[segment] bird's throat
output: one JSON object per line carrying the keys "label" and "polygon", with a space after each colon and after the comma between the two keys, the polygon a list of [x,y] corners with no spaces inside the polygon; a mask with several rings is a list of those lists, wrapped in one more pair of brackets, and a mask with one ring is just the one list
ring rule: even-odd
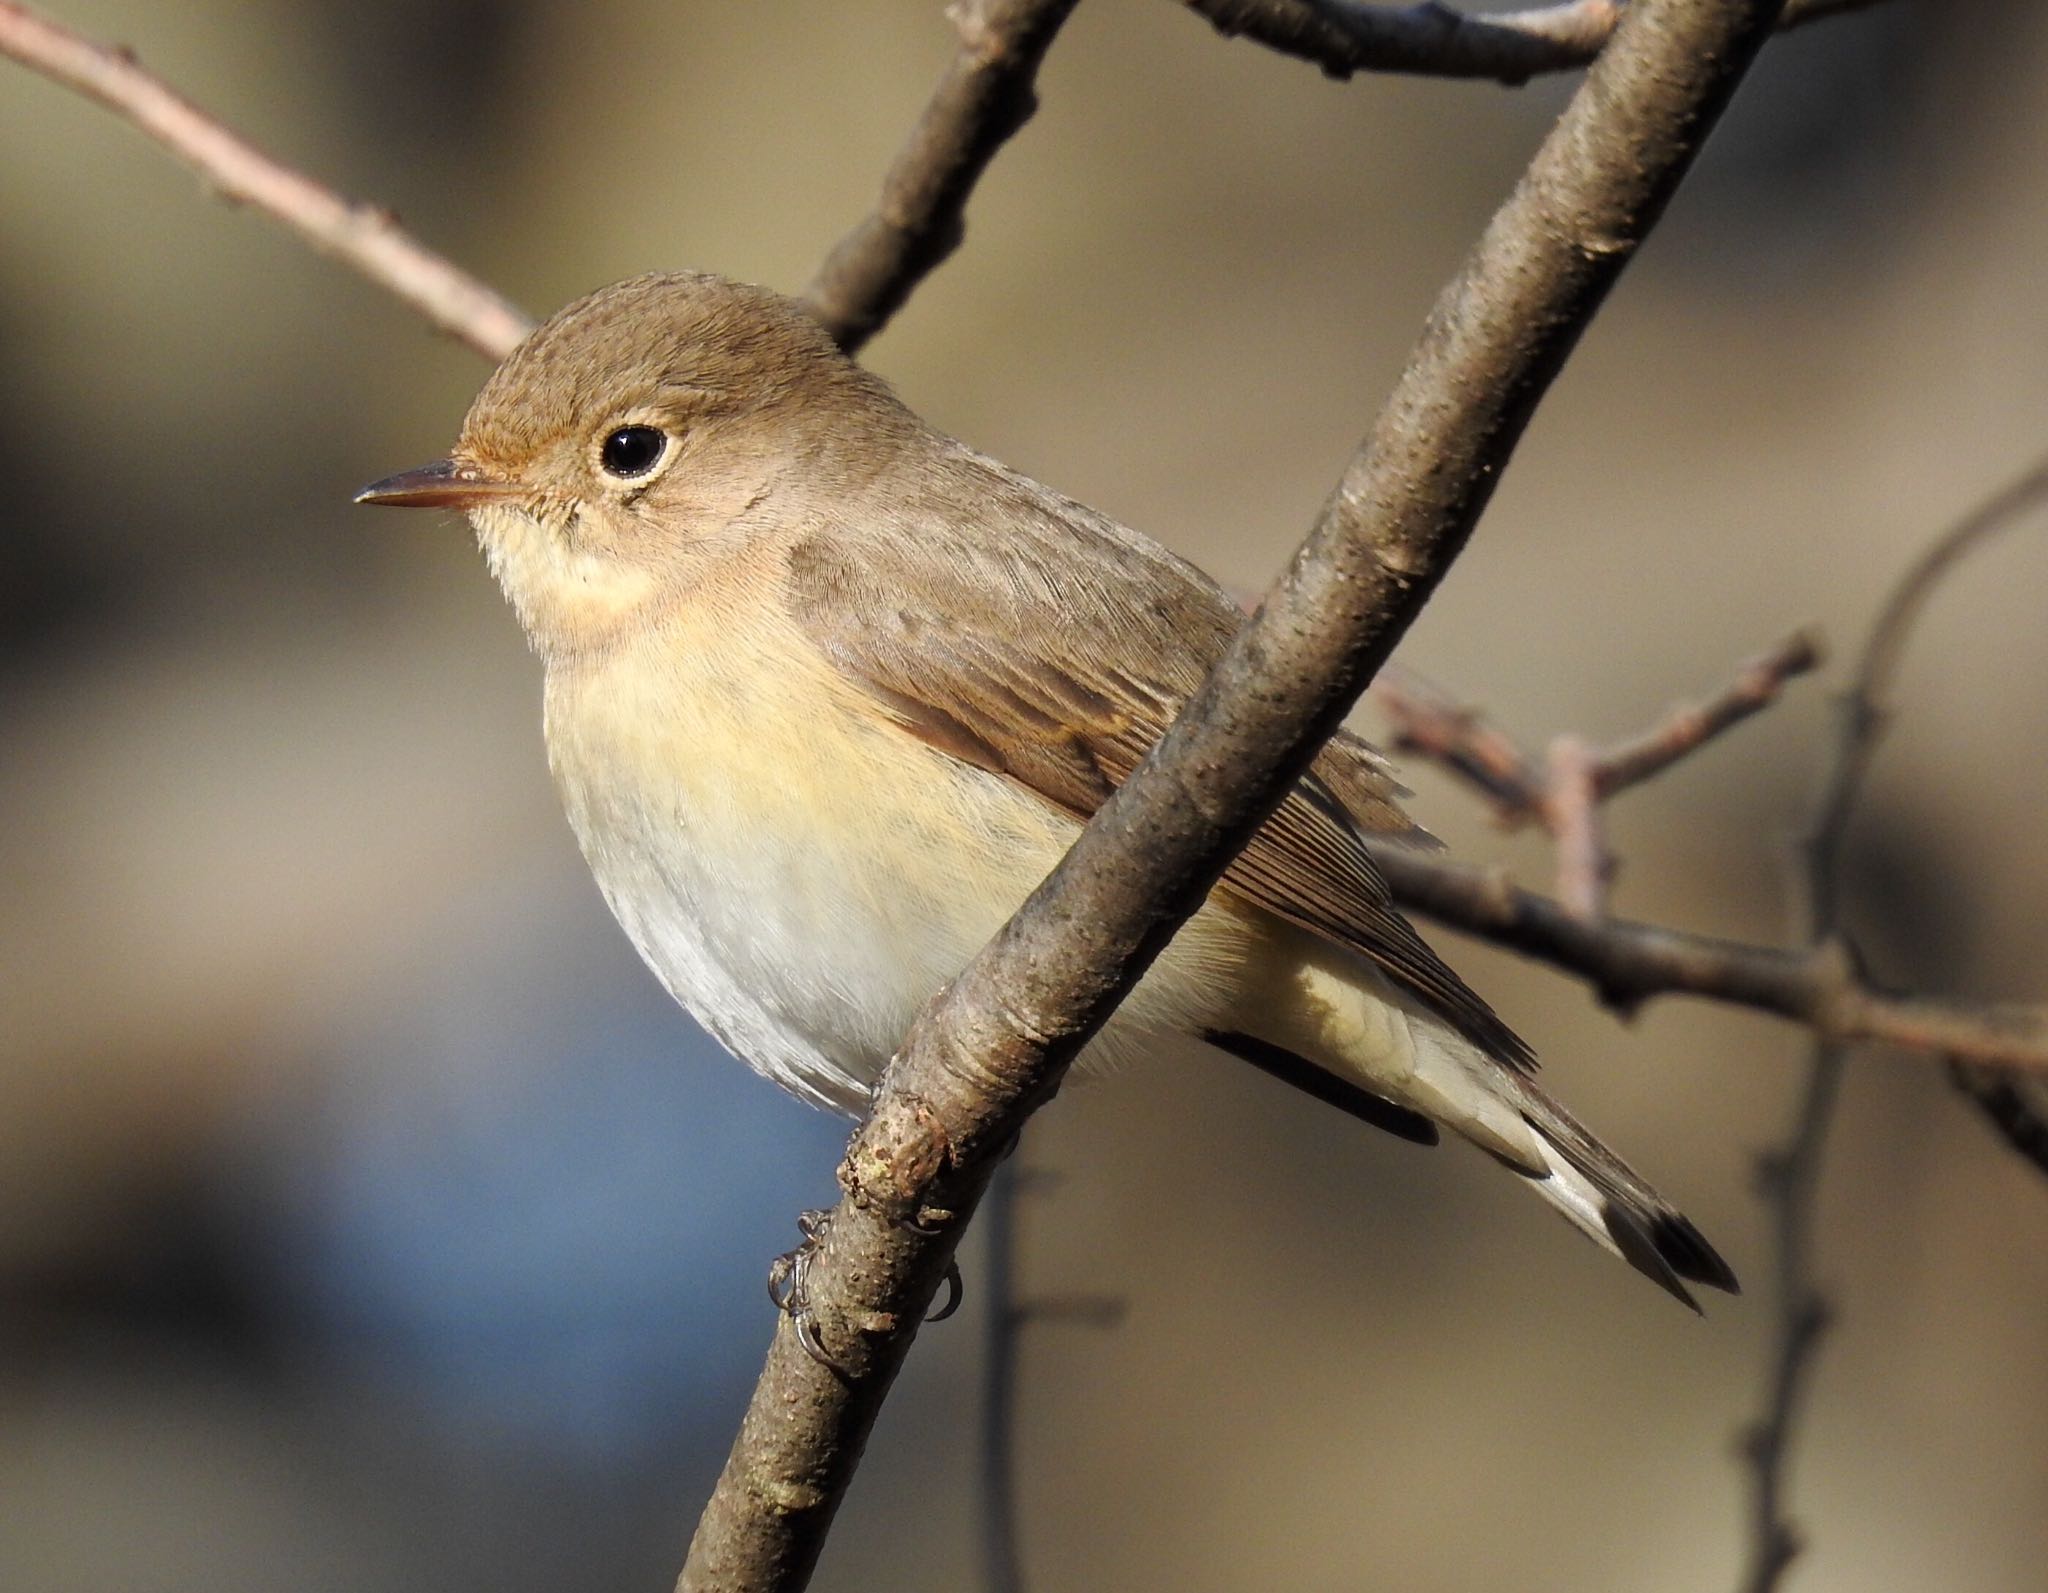
{"label": "bird's throat", "polygon": [[658,584],[651,569],[577,547],[567,530],[520,507],[490,504],[470,511],[487,562],[537,652],[549,660],[572,658],[606,650],[656,601]]}

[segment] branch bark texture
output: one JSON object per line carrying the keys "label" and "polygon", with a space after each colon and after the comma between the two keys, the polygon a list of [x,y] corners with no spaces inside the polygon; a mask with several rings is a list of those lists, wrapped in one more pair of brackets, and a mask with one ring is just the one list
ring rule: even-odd
{"label": "branch bark texture", "polygon": [[1037,108],[1033,82],[1041,61],[1078,0],[956,0],[947,10],[960,35],[960,46],[906,143],[888,170],[876,208],[838,243],[807,288],[805,298],[842,348],[855,353],[898,310],[917,285],[958,247],[964,235],[964,210],[970,193],[1001,146],[1021,128]]}
{"label": "branch bark texture", "polygon": [[1778,15],[1783,0],[1643,0],[1630,14],[1433,313],[1396,390],[1291,566],[1151,757],[1098,813],[1054,874],[922,1016],[891,1067],[840,1171],[844,1190],[809,1271],[814,1331],[836,1364],[820,1365],[784,1321],[678,1583],[680,1589],[769,1590],[804,1586],[880,1406],[999,1154],[1058,1085],[1066,1067],[1297,778],[1422,606],[1467,538],[1536,403],[1667,201]]}

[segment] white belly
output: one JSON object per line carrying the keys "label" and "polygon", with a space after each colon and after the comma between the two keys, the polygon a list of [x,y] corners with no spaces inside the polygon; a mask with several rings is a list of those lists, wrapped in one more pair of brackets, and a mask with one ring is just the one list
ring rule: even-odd
{"label": "white belly", "polygon": [[[787,680],[764,653],[750,650],[742,682],[711,659],[655,672],[607,665],[548,682],[549,752],[572,824],[605,898],[651,969],[708,1032],[756,1069],[811,1103],[856,1112],[922,1004],[988,940],[1062,854],[1078,827],[1004,779],[955,762],[869,714],[852,694],[811,690],[807,715],[767,710]],[[1148,1031],[1198,1032],[1221,1021],[1241,977],[1244,929],[1235,916],[1206,911],[1175,944],[1085,1059],[1097,1063],[1144,1045]]]}

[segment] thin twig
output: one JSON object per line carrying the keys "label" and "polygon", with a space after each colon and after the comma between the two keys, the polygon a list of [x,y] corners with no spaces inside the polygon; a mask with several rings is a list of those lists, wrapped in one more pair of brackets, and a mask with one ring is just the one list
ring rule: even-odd
{"label": "thin twig", "polygon": [[1369,699],[1389,716],[1391,728],[1387,744],[1396,753],[1429,758],[1478,791],[1493,807],[1496,820],[1507,829],[1539,819],[1545,806],[1547,774],[1512,738],[1489,723],[1478,709],[1458,702],[1436,684],[1402,664],[1389,664],[1374,680]]}
{"label": "thin twig", "polygon": [[1814,1046],[1790,1135],[1784,1147],[1757,1158],[1757,1191],[1772,1210],[1773,1278],[1776,1318],[1773,1349],[1765,1380],[1764,1417],[1745,1431],[1742,1448],[1750,1469],[1750,1548],[1743,1586],[1747,1593],[1770,1593],[1803,1547],[1784,1509],[1790,1440],[1830,1317],[1830,1306],[1813,1281],[1815,1217],[1824,1149],[1839,1093],[1846,1048],[1823,1040]]}
{"label": "thin twig", "polygon": [[1068,1324],[1097,1329],[1113,1328],[1124,1318],[1124,1301],[1111,1296],[1085,1293],[1019,1296],[1018,1233],[1024,1196],[1037,1193],[1057,1181],[1054,1173],[1007,1160],[991,1180],[975,1224],[986,1240],[977,1284],[988,1300],[985,1316],[980,1474],[984,1582],[987,1593],[1021,1593],[1024,1587],[1016,1469],[1016,1401],[1025,1328],[1037,1325]]}
{"label": "thin twig", "polygon": [[[1570,0],[1511,13],[1466,14],[1433,0],[1407,5],[1369,4],[1356,0],[1181,0],[1227,36],[1246,36],[1282,53],[1314,63],[1331,77],[1346,78],[1360,71],[1492,80],[1517,87],[1535,76],[1580,68],[1593,61],[1627,10],[1622,0]],[[1876,5],[1880,0],[1788,0],[1778,26],[1787,29]]]}
{"label": "thin twig", "polygon": [[1565,735],[1555,738],[1548,749],[1544,815],[1556,843],[1558,895],[1566,910],[1591,923],[1606,916],[1607,891],[1617,865],[1607,845],[1595,754],[1582,737]]}
{"label": "thin twig", "polygon": [[318,251],[337,258],[488,358],[501,359],[524,338],[532,323],[509,301],[412,237],[386,209],[344,197],[256,148],[138,65],[128,50],[100,45],[10,0],[0,0],[0,52],[114,110],[195,170],[229,204],[246,204],[285,224]]}
{"label": "thin twig", "polygon": [[1606,747],[1595,759],[1594,782],[1603,801],[1653,777],[1743,721],[1775,703],[1788,681],[1819,668],[1824,654],[1816,635],[1802,629],[1740,666],[1734,678],[1704,702],[1674,708],[1658,726],[1640,736]]}
{"label": "thin twig", "polygon": [[947,8],[962,41],[909,138],[887,172],[876,208],[836,245],[805,293],[819,319],[849,354],[864,345],[902,305],[916,286],[957,248],[964,234],[964,209],[973,188],[1000,147],[1024,125],[1036,108],[1033,80],[1046,52],[1078,0],[956,0]]}
{"label": "thin twig", "polygon": [[[1747,1593],[1772,1593],[1801,1547],[1785,1506],[1789,1449],[1803,1405],[1802,1398],[1830,1311],[1813,1275],[1815,1214],[1828,1127],[1839,1090],[1845,1055],[1842,1045],[1824,1037],[1813,1050],[1790,1141],[1762,1162],[1763,1193],[1773,1209],[1777,1286],[1777,1329],[1761,1415],[1746,1434],[1744,1448],[1751,1467],[1750,1556],[1743,1585]],[[1857,800],[1890,720],[1892,690],[1915,624],[1942,581],[1962,559],[2048,497],[2048,461],[2044,461],[1940,537],[1900,579],[1879,616],[1841,703],[1834,754],[1802,852],[1807,931],[1815,947],[1844,944],[1841,916],[1845,847]]]}
{"label": "thin twig", "polygon": [[1776,700],[1787,680],[1816,668],[1822,656],[1816,639],[1802,630],[1741,667],[1731,682],[1703,703],[1675,708],[1652,730],[1601,752],[1576,734],[1555,737],[1541,766],[1512,738],[1414,672],[1389,667],[1374,684],[1373,699],[1390,717],[1395,751],[1429,758],[1478,791],[1492,806],[1496,820],[1509,830],[1527,822],[1541,823],[1557,844],[1557,894],[1569,909],[1591,922],[1603,917],[1617,863],[1606,843],[1602,804],[1621,792],[1656,775]]}
{"label": "thin twig", "polygon": [[[1370,697],[1390,720],[1389,745],[1397,752],[1430,759],[1475,789],[1492,806],[1496,820],[1506,829],[1544,820],[1552,798],[1550,775],[1514,738],[1490,723],[1478,709],[1461,703],[1442,687],[1403,666],[1391,665],[1375,681]],[[1652,729],[1600,750],[1585,750],[1593,795],[1602,803],[1657,775],[1776,701],[1788,682],[1819,667],[1824,657],[1817,637],[1802,629],[1739,666],[1731,680],[1703,702],[1676,706]]]}
{"label": "thin twig", "polygon": [[739,1434],[694,1538],[679,1588],[761,1593],[805,1584],[873,1422],[1003,1148],[1058,1087],[1066,1068],[1293,784],[1426,602],[1471,533],[1538,401],[1683,176],[1776,19],[1781,0],[1639,0],[1436,308],[1389,401],[1290,567],[1151,755],[1104,804],[1049,879],[920,1017],[886,1074],[840,1169],[845,1192],[810,1261],[808,1337],[832,1359],[829,1368],[808,1353],[787,1318],[779,1327]]}

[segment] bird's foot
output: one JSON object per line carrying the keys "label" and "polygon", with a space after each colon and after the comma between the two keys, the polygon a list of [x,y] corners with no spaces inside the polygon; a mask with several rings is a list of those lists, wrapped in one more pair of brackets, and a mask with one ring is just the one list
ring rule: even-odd
{"label": "bird's foot", "polygon": [[[772,1261],[767,1278],[768,1295],[778,1311],[790,1317],[800,1345],[813,1360],[835,1372],[842,1370],[826,1351],[817,1332],[815,1317],[810,1308],[809,1273],[819,1246],[830,1226],[831,1214],[828,1210],[806,1210],[798,1215],[801,1243]],[[944,1278],[947,1298],[925,1318],[927,1324],[944,1321],[957,1312],[965,1294],[958,1263],[949,1261]]]}
{"label": "bird's foot", "polygon": [[826,1351],[818,1334],[815,1317],[810,1308],[809,1272],[819,1245],[830,1226],[831,1214],[828,1210],[806,1210],[797,1217],[802,1240],[797,1247],[777,1257],[770,1265],[767,1282],[769,1297],[778,1310],[789,1317],[800,1347],[818,1364],[837,1374],[842,1370]]}

